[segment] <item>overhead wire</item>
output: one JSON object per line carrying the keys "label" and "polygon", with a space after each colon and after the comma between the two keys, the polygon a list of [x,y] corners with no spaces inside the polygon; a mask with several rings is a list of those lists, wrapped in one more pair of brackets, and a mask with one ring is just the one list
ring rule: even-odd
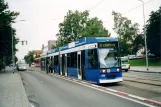
{"label": "overhead wire", "polygon": [[[102,0],[100,1],[89,9],[88,11],[92,11],[91,10],[99,5],[104,1],[106,0]],[[143,4],[142,4],[138,6],[133,8],[128,11],[124,13],[123,14],[123,15],[128,13],[142,6]],[[144,1],[144,5],[152,1],[154,0],[150,0],[146,2],[145,3]]]}
{"label": "overhead wire", "polygon": [[[126,12],[121,15],[123,15],[128,13],[142,6],[143,4],[142,4],[138,6],[133,8]],[[152,1],[154,0],[150,0],[146,2],[145,3],[144,1],[144,5]]]}
{"label": "overhead wire", "polygon": [[101,4],[104,0],[102,0],[100,1],[89,9],[88,11],[92,10],[92,9]]}

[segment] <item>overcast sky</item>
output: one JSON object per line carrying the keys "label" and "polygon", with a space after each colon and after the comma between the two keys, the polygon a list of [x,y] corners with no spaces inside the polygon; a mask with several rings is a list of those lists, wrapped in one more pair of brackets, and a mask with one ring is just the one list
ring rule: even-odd
{"label": "overcast sky", "polygon": [[[12,25],[17,31],[17,37],[21,40],[26,40],[28,41],[28,45],[22,45],[20,42],[17,46],[18,50],[19,50],[16,55],[20,59],[21,59],[26,55],[29,50],[40,50],[43,44],[47,45],[47,41],[50,40],[56,40],[56,36],[55,36],[58,32],[58,24],[63,21],[64,17],[66,14],[68,10],[77,10],[82,11],[91,9],[90,12],[90,17],[97,17],[103,21],[104,25],[112,34],[112,36],[116,36],[116,35],[112,29],[113,27],[113,20],[112,11],[114,11],[122,13],[124,17],[125,16],[132,20],[132,22],[135,22],[140,24],[140,29],[141,29],[143,25],[143,21],[142,6],[139,7],[135,9],[132,9],[142,4],[140,1],[136,0],[105,0],[98,5],[94,6],[102,0],[6,0],[4,1],[9,3],[9,5],[10,9],[14,11],[20,12],[20,14],[17,19],[18,20],[27,20],[24,22],[18,22]],[[161,0],[142,0],[145,2],[149,2],[145,4],[145,13],[146,21],[149,17],[149,15],[151,11],[155,11],[159,9],[159,6],[161,6]],[[93,8],[91,7],[96,6]]]}

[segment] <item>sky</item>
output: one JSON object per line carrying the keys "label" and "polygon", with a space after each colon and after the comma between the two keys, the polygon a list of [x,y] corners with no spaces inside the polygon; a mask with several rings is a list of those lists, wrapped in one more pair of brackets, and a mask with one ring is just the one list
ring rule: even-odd
{"label": "sky", "polygon": [[[130,19],[134,23],[139,23],[140,27],[140,30],[142,30],[143,22],[143,13],[142,8],[143,10],[142,3],[142,2],[138,0],[5,0],[5,2],[8,2],[10,10],[18,12],[20,12],[20,14],[17,18],[15,23],[11,25],[17,30],[16,35],[20,40],[24,40],[28,41],[28,45],[23,45],[19,42],[16,46],[19,51],[15,54],[19,59],[23,59],[27,52],[33,50],[40,50],[43,44],[47,45],[47,41],[50,40],[56,40],[56,36],[55,36],[58,32],[59,28],[58,27],[59,23],[63,22],[64,17],[68,11],[69,10],[77,10],[81,11],[88,10],[90,11],[90,17],[97,17],[103,21],[103,26],[111,32],[111,36],[115,37],[118,35],[112,30],[114,22],[113,20],[112,11],[115,11],[120,13],[124,16]],[[148,20],[151,11],[155,11],[159,9],[159,6],[161,6],[161,0],[142,0],[145,2],[149,2],[145,4],[145,19]],[[20,20],[26,20],[24,21],[18,21]],[[101,3],[98,2],[102,1]],[[99,5],[95,5],[98,4],[99,3]],[[139,8],[134,8],[137,7]]]}

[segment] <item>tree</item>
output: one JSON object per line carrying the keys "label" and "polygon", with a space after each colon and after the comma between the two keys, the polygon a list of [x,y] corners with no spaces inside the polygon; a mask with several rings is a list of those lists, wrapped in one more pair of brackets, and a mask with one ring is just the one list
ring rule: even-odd
{"label": "tree", "polygon": [[15,62],[19,61],[18,60],[18,59],[15,55]]}
{"label": "tree", "polygon": [[133,47],[132,51],[133,53],[137,53],[137,51],[144,47],[145,44],[144,39],[144,35],[142,34],[138,34],[140,35],[137,35],[133,42],[132,47]]}
{"label": "tree", "polygon": [[143,47],[143,42],[139,42],[144,39],[142,37],[140,33],[139,35],[139,25],[138,23],[134,23],[134,24],[127,18],[122,16],[121,14],[116,12],[112,12],[112,14],[114,17],[114,28],[113,28],[116,33],[118,34],[118,38],[120,43],[121,52],[121,56],[127,55],[130,54],[136,54],[137,51]]}
{"label": "tree", "polygon": [[11,30],[13,30],[13,40],[14,54],[14,56],[17,50],[16,47],[15,47],[18,41],[15,36],[16,35],[16,31],[15,29],[11,27],[11,23],[13,23],[16,18],[19,14],[19,13],[12,11],[9,10],[8,5],[9,4],[4,4],[1,0],[0,3],[0,70],[5,67],[6,64],[11,63],[12,55],[12,50],[11,52],[12,46],[11,48],[12,44],[12,41]]}
{"label": "tree", "polygon": [[106,37],[110,36],[108,30],[106,30],[103,26],[103,22],[96,17],[94,18],[89,18],[89,12],[87,11],[80,12],[76,10],[75,12],[74,10],[74,12],[70,10],[66,13],[68,14],[64,17],[64,21],[63,22],[59,24],[59,32],[56,36],[58,37],[57,46],[55,47],[62,46],[64,44],[66,44],[73,41],[77,40],[83,37],[102,37],[100,36]]}
{"label": "tree", "polygon": [[58,47],[56,45],[52,45],[51,48],[52,49],[54,49]]}
{"label": "tree", "polygon": [[29,51],[27,55],[24,56],[24,60],[29,64],[33,63],[34,61],[34,53],[36,52],[32,51]]}
{"label": "tree", "polygon": [[161,6],[157,11],[153,11],[151,12],[149,20],[147,21],[146,28],[147,44],[147,46],[151,53],[155,54],[155,56],[160,57],[161,57]]}

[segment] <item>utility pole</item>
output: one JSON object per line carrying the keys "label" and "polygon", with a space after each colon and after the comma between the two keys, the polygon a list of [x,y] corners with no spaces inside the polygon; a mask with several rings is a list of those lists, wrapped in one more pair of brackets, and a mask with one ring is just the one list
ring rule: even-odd
{"label": "utility pole", "polygon": [[11,30],[12,42],[12,59],[13,71],[14,74],[14,65],[15,67],[14,60],[14,55],[13,51],[14,53],[13,48],[13,44],[14,46],[13,41],[13,30],[11,26]]}
{"label": "utility pole", "polygon": [[[147,48],[147,42],[146,33],[146,29],[144,28],[144,33],[145,45],[146,58],[146,62],[147,72],[149,70],[148,67],[148,61]],[[145,17],[144,6],[144,2],[142,0],[138,0],[142,2],[143,6],[143,16],[144,22],[144,26],[145,28]]]}
{"label": "utility pole", "polygon": [[[12,27],[11,26],[11,31],[12,41],[12,58],[13,70],[13,74],[14,72],[15,63],[14,58],[14,50],[13,49],[14,49],[13,45],[14,47],[14,40],[13,42],[14,37],[13,39],[14,36]],[[24,20],[17,20],[19,21],[15,21],[15,22],[26,21]]]}

